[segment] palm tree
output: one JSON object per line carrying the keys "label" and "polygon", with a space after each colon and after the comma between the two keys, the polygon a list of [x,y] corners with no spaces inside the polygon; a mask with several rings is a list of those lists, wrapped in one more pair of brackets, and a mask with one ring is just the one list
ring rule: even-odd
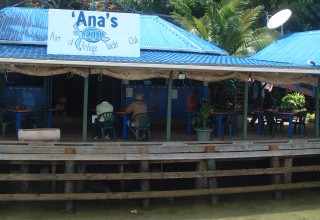
{"label": "palm tree", "polygon": [[89,5],[91,1],[92,0],[27,0],[22,3],[24,3],[23,5],[28,7],[32,7],[39,8],[37,7],[44,8],[65,9],[89,9]]}
{"label": "palm tree", "polygon": [[278,32],[264,28],[260,28],[254,25],[256,25],[260,16],[263,11],[263,6],[259,6],[252,8],[248,8],[249,4],[249,0],[221,0],[220,4],[212,0],[202,0],[200,1],[205,11],[204,15],[202,17],[198,18],[192,15],[192,12],[184,0],[171,0],[175,10],[172,14],[174,21],[181,25],[184,28],[206,40],[214,42],[234,56],[245,56],[250,55],[260,50],[272,42],[280,36]]}

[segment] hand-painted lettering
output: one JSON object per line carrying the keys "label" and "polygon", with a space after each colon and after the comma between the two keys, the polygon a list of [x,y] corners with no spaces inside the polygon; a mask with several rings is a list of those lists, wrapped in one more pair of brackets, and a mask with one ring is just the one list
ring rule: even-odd
{"label": "hand-painted lettering", "polygon": [[[106,17],[100,16],[98,18],[95,16],[88,16],[87,19],[83,11],[80,11],[77,19],[76,26],[78,26],[82,25],[86,27],[97,27],[95,26],[102,27],[106,27],[106,20],[109,19],[109,13],[106,13]],[[111,17],[110,22],[111,22],[110,26],[114,28],[116,28],[118,25],[118,19],[115,17]]]}
{"label": "hand-painted lettering", "polygon": [[112,22],[111,27],[116,28],[118,25],[117,20],[119,20],[115,17],[112,17],[111,20],[111,24]]}
{"label": "hand-painted lettering", "polygon": [[59,36],[55,36],[55,34],[53,31],[50,36],[50,40],[53,41],[59,42],[61,37]]}
{"label": "hand-painted lettering", "polygon": [[129,37],[128,41],[129,39],[129,44],[138,44],[138,42],[139,42],[137,37],[135,36],[133,37]]}

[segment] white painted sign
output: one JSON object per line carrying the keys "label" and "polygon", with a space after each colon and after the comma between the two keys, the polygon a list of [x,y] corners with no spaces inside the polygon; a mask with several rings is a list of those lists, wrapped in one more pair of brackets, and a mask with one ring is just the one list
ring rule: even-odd
{"label": "white painted sign", "polygon": [[48,25],[47,54],[54,54],[75,55],[96,56],[110,56],[133,57],[140,57],[140,14],[120,13],[108,12],[86,11],[71,10],[49,9]]}

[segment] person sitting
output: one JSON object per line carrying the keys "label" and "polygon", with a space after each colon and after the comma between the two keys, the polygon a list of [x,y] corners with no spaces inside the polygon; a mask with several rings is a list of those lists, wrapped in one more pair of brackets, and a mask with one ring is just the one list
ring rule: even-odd
{"label": "person sitting", "polygon": [[[255,108],[259,110],[269,108],[269,106],[266,106],[264,103],[265,98],[267,93],[270,94],[273,90],[273,84],[266,83],[264,82],[254,81],[253,90],[253,103]],[[250,127],[253,127],[258,117],[256,113],[255,112],[252,118],[249,123]]]}
{"label": "person sitting", "polygon": [[193,109],[197,109],[198,105],[198,98],[197,89],[195,88],[187,95],[186,100],[186,106],[187,110]]}
{"label": "person sitting", "polygon": [[[147,105],[143,100],[143,94],[137,94],[135,97],[135,101],[130,104],[126,109],[125,112],[130,114],[131,112],[132,114],[132,119],[127,121],[128,126],[133,134],[136,135],[135,130],[133,127],[135,127],[139,125],[139,121],[136,120],[134,121],[131,120],[135,117],[134,116],[140,113],[147,113]],[[142,140],[145,140],[146,138],[145,132],[142,132],[142,134],[140,138],[138,139]]]}
{"label": "person sitting", "polygon": [[[101,126],[103,125],[104,119],[103,117],[99,118],[99,115],[106,112],[113,112],[113,107],[108,101],[104,101],[102,102],[96,106],[96,112],[98,117],[95,120],[94,131],[95,135],[94,139],[96,140],[101,138]],[[106,135],[105,139],[110,139],[110,136],[108,135]]]}

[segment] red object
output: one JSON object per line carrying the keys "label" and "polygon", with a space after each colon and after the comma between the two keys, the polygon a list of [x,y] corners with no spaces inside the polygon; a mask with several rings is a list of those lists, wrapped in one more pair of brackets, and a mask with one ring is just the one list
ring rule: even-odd
{"label": "red object", "polygon": [[26,108],[26,106],[24,105],[17,105],[16,108],[16,110],[25,110]]}

